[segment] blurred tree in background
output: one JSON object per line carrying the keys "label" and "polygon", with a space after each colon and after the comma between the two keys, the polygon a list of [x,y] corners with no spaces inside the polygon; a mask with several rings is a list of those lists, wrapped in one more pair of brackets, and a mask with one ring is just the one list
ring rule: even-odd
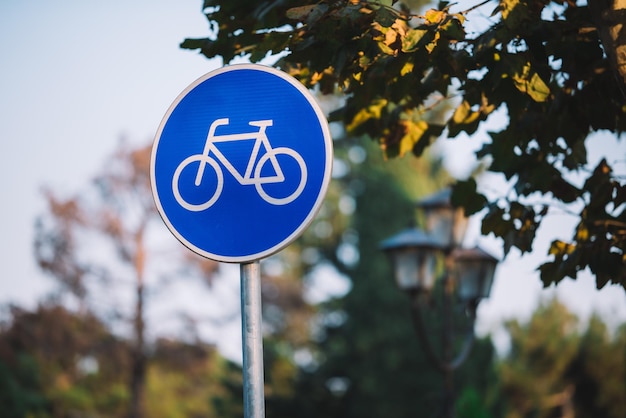
{"label": "blurred tree in background", "polygon": [[[161,338],[154,344],[147,374],[145,412],[147,417],[155,417],[172,418],[242,416],[243,408],[241,396],[228,402],[228,392],[222,385],[223,379],[235,370],[240,379],[241,370],[237,365],[222,357],[214,346],[199,341],[187,342]],[[230,408],[231,413],[225,414],[220,408]]]}
{"label": "blurred tree in background", "polygon": [[[97,315],[111,323],[120,323],[123,328],[130,329],[131,343],[127,346],[132,355],[130,365],[120,370],[129,370],[131,418],[141,418],[144,414],[144,389],[146,377],[147,355],[146,307],[147,287],[152,284],[150,296],[166,285],[171,278],[194,269],[198,275],[209,284],[217,267],[217,263],[186,253],[181,249],[177,252],[162,246],[164,234],[159,235],[161,224],[153,201],[149,179],[150,146],[132,150],[122,144],[85,191],[69,198],[63,198],[47,190],[48,213],[38,218],[36,226],[35,255],[41,268],[55,277],[65,290],[75,297],[80,311]],[[164,251],[169,255],[169,265],[165,271],[156,268]]]}
{"label": "blurred tree in background", "polygon": [[[336,172],[325,204],[309,230],[292,245],[262,263],[265,335],[266,400],[268,418],[289,416],[368,417],[381,416],[408,417],[437,411],[440,401],[441,379],[425,358],[410,325],[409,300],[394,286],[389,264],[377,247],[381,240],[413,220],[415,197],[437,190],[448,181],[437,162],[402,158],[382,165],[380,155],[365,148],[373,145],[340,134],[336,125]],[[547,415],[556,408],[572,408],[579,417],[623,417],[626,340],[624,326],[613,334],[596,317],[591,320],[586,332],[580,334],[576,319],[557,303],[542,307],[527,325],[512,320],[507,326],[512,341],[510,353],[498,361],[489,339],[479,340],[466,364],[457,372],[457,416],[462,417],[523,417]],[[57,304],[68,300],[57,297],[30,312],[15,308],[0,329],[0,398],[3,416],[52,418],[99,414],[112,417],[127,416],[134,389],[129,384],[136,344],[128,333],[114,331],[118,322],[95,314],[100,310],[85,293],[72,310]],[[144,414],[151,417],[237,417],[242,415],[242,378],[240,365],[222,358],[215,348],[199,339],[169,338],[148,339],[145,344]],[[83,278],[97,279],[86,266],[96,266],[102,259],[81,253],[84,245],[102,245],[102,241],[67,241],[85,235],[75,234],[55,238],[70,252],[57,259],[60,272],[83,272]],[[349,291],[329,299],[311,296],[323,280],[340,280]],[[123,292],[107,295],[123,299]],[[116,156],[133,155],[133,150]],[[106,200],[100,209],[109,208]]]}
{"label": "blurred tree in background", "polygon": [[[0,416],[8,418],[34,417],[45,418],[61,418],[95,416],[121,418],[129,416],[128,404],[132,395],[128,382],[133,359],[129,341],[112,334],[107,325],[88,312],[72,312],[58,305],[41,305],[35,312],[27,312],[14,307],[10,324],[2,328],[0,334],[0,399],[2,407]],[[174,340],[160,338],[151,345],[151,354],[147,359],[147,377],[144,396],[146,416],[167,418],[182,417],[222,417],[221,411],[211,402],[211,398],[220,398],[226,393],[219,381],[234,365],[221,356],[214,346],[196,342],[192,344]],[[241,400],[237,399],[236,405],[241,405]],[[234,413],[229,416],[242,415]]]}
{"label": "blurred tree in background", "polygon": [[590,320],[586,330],[581,337],[578,350],[566,373],[567,380],[571,382],[575,390],[573,400],[577,416],[586,417],[605,417],[616,418],[626,416],[626,324],[622,324],[615,332],[609,331],[607,325],[595,314]]}
{"label": "blurred tree in background", "polygon": [[507,328],[511,337],[511,351],[500,361],[499,372],[502,382],[502,392],[509,405],[507,418],[564,416],[569,417],[594,418],[604,417],[617,418],[626,416],[626,393],[624,389],[626,380],[626,325],[620,326],[611,337],[605,324],[596,316],[592,317],[585,331],[581,335],[578,319],[555,299],[539,307],[526,325],[514,320],[508,323]]}
{"label": "blurred tree in background", "polygon": [[40,306],[35,312],[13,309],[10,327],[3,328],[0,337],[0,357],[5,374],[4,387],[13,378],[21,387],[10,392],[3,390],[2,415],[9,417],[68,417],[78,413],[104,413],[114,417],[126,416],[129,393],[126,383],[128,379],[126,371],[130,365],[127,344],[111,335],[105,325],[89,313],[74,314],[59,306]]}
{"label": "blurred tree in background", "polygon": [[511,408],[510,417],[543,416],[552,416],[554,408],[571,408],[572,389],[563,379],[567,369],[578,349],[577,318],[562,305],[555,302],[549,305],[540,307],[534,314],[528,324],[521,324],[517,321],[511,321],[506,325],[511,337],[511,350],[506,361],[501,362],[501,371],[503,390],[510,402]]}
{"label": "blurred tree in background", "polygon": [[[389,165],[381,164],[381,157],[353,139],[338,140],[336,154],[346,168],[346,173],[336,179],[336,186],[344,189],[342,195],[354,199],[354,211],[344,232],[334,240],[318,243],[321,256],[350,281],[351,291],[343,297],[326,302],[320,307],[319,324],[315,336],[318,345],[310,363],[303,366],[298,379],[298,397],[293,399],[294,405],[307,405],[298,416],[355,417],[378,416],[409,417],[432,413],[441,406],[442,378],[423,353],[412,327],[408,297],[395,286],[390,266],[379,247],[380,242],[390,234],[406,227],[415,215],[413,196],[433,192],[446,183],[446,177],[437,163],[430,163],[426,160],[399,160]],[[487,404],[488,391],[494,390],[495,376],[489,372],[494,352],[490,341],[478,342],[472,357],[458,375],[459,387],[477,390],[481,405]],[[436,331],[436,317],[429,328]],[[412,182],[401,182],[409,177]],[[353,247],[348,252],[345,246]]]}

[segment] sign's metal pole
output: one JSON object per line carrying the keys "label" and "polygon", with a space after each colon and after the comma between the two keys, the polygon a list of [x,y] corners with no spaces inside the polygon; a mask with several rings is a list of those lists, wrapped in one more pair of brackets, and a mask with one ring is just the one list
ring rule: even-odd
{"label": "sign's metal pole", "polygon": [[241,301],[242,323],[243,367],[244,418],[265,418],[264,388],[263,353],[261,302],[261,285],[259,260],[254,262],[241,264],[240,268],[241,274]]}

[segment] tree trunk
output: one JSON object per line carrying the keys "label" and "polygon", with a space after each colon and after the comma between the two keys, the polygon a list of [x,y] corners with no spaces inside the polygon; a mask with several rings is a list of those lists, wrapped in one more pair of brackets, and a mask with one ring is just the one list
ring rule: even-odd
{"label": "tree trunk", "polygon": [[135,341],[132,348],[131,383],[131,405],[130,418],[142,418],[144,407],[143,403],[146,371],[146,362],[144,342],[143,298],[144,289],[143,284],[139,283],[137,287],[137,297],[134,324]]}
{"label": "tree trunk", "polygon": [[626,95],[626,0],[589,0],[588,4],[606,54],[610,62],[611,68],[620,82],[622,91]]}
{"label": "tree trunk", "polygon": [[136,291],[136,299],[134,319],[134,338],[132,350],[131,381],[131,397],[130,418],[143,418],[144,414],[144,394],[146,374],[145,334],[144,311],[144,249],[143,236],[144,226],[140,227],[135,236],[135,257],[134,261],[137,284]]}

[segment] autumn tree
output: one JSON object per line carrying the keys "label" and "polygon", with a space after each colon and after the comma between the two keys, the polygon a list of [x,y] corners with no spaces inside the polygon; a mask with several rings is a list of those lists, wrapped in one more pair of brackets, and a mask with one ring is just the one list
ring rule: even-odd
{"label": "autumn tree", "polygon": [[[147,359],[146,322],[146,298],[153,295],[174,278],[182,276],[197,276],[210,283],[217,264],[191,255],[167,244],[178,244],[171,237],[162,234],[162,225],[155,208],[149,182],[150,146],[134,149],[122,143],[116,152],[106,163],[102,171],[92,182],[86,191],[67,198],[47,190],[48,213],[40,217],[37,222],[35,250],[37,260],[42,269],[52,274],[67,292],[73,295],[82,312],[93,312],[108,320],[114,326],[129,328],[132,339],[129,383],[130,387],[130,416],[140,418],[143,414]],[[148,285],[153,285],[149,294]]]}
{"label": "autumn tree", "polygon": [[578,416],[597,418],[601,417],[616,418],[626,415],[626,394],[624,390],[624,384],[626,380],[626,324],[623,324],[615,330],[610,330],[602,319],[594,313],[581,337],[578,350],[565,375],[575,388],[573,403]]}
{"label": "autumn tree", "polygon": [[[70,292],[81,312],[97,314],[114,329],[127,330],[132,337],[131,351],[130,396],[132,416],[140,417],[143,412],[155,416],[156,406],[144,402],[147,382],[158,387],[162,394],[153,398],[166,411],[165,403],[174,395],[165,393],[166,384],[154,376],[173,376],[168,370],[154,365],[148,370],[148,351],[153,352],[155,341],[147,341],[147,334],[162,335],[159,324],[154,320],[148,329],[146,314],[149,300],[167,303],[167,295],[163,290],[169,290],[178,282],[190,285],[189,277],[212,284],[219,264],[194,254],[176,242],[158,216],[150,188],[149,175],[150,145],[136,148],[121,144],[86,190],[66,198],[47,190],[48,213],[38,218],[35,251],[39,266],[56,277],[64,290]],[[266,380],[268,384],[268,398],[288,396],[292,393],[292,380],[296,370],[291,358],[294,352],[310,343],[310,321],[316,309],[304,299],[305,283],[302,279],[313,267],[300,262],[301,248],[296,244],[262,264],[263,317],[266,328]],[[238,410],[242,398],[236,382],[241,380],[241,369],[236,363],[223,366],[231,372],[212,376],[240,393],[226,396],[218,386],[206,385],[216,390],[212,397],[216,410]],[[178,329],[191,327],[191,343],[197,345],[202,342],[195,337],[203,322],[208,320],[213,327],[234,323],[238,319],[239,305],[235,303],[223,312],[212,316],[199,318],[182,308]],[[209,366],[199,368],[205,372],[214,366]],[[148,395],[158,389],[151,387]],[[129,298],[131,291],[135,299]]]}
{"label": "autumn tree", "polygon": [[511,321],[506,325],[511,339],[511,349],[499,364],[499,372],[502,384],[502,395],[508,405],[507,418],[568,416],[596,418],[624,417],[626,401],[624,382],[626,378],[626,348],[624,334],[626,329],[623,325],[612,334],[597,316],[593,316],[581,334],[579,319],[557,300],[552,300],[542,304],[533,314],[528,322]]}
{"label": "autumn tree", "polygon": [[[346,100],[330,119],[343,122],[352,135],[367,135],[379,144],[387,158],[410,154],[420,156],[436,137],[452,139],[467,134],[482,145],[476,155],[490,172],[497,173],[506,180],[505,189],[492,194],[478,188],[474,178],[462,179],[454,187],[453,201],[471,214],[482,211],[482,232],[502,238],[505,253],[515,246],[523,253],[531,250],[537,228],[549,213],[571,212],[579,219],[572,238],[568,241],[554,240],[540,274],[545,286],[589,268],[595,276],[598,289],[609,283],[626,286],[626,184],[614,169],[624,155],[611,156],[587,172],[587,137],[602,130],[619,137],[626,126],[624,15],[626,8],[623,1],[589,0],[587,4],[568,1],[511,0],[443,3],[421,12],[414,1],[382,0],[319,1],[297,0],[266,2],[204,0],[203,7],[210,29],[207,38],[185,40],[181,47],[199,51],[208,58],[221,57],[227,63],[243,56],[254,62],[275,54],[275,65],[298,79],[306,86],[327,94],[341,92]],[[504,119],[504,126],[484,134],[495,118]]]}
{"label": "autumn tree", "polygon": [[[61,418],[85,416],[105,416],[111,418],[123,418],[128,416],[127,404],[130,397],[127,372],[132,360],[129,341],[113,334],[106,324],[89,312],[76,312],[50,302],[45,302],[32,311],[11,307],[7,320],[0,325],[0,402],[3,418]],[[241,415],[243,404],[241,397],[228,398],[228,390],[223,384],[225,377],[233,374],[241,376],[240,368],[220,355],[215,346],[198,341],[187,341],[161,337],[152,343],[146,380],[145,413],[152,418],[168,418],[181,416],[214,418]],[[235,412],[223,414],[226,406]]]}
{"label": "autumn tree", "polygon": [[[146,416],[153,418],[162,417],[204,417],[217,418],[241,416],[243,412],[243,398],[240,391],[237,396],[229,397],[230,393],[224,382],[233,375],[235,380],[242,378],[240,366],[222,357],[215,346],[201,341],[182,341],[170,338],[160,338],[154,344],[153,353],[150,357],[150,368],[147,375]],[[230,409],[230,413],[223,413],[226,408]]]}
{"label": "autumn tree", "polygon": [[88,313],[79,315],[55,304],[42,304],[34,312],[13,307],[9,319],[0,330],[0,378],[2,406],[2,415],[8,418],[22,418],[28,416],[47,418],[59,418],[71,416],[76,413],[93,414],[98,413],[121,418],[126,415],[126,405],[129,394],[124,371],[129,365],[128,347],[125,341],[115,337],[99,319]]}
{"label": "autumn tree", "polygon": [[511,339],[511,351],[500,367],[503,389],[503,393],[510,405],[510,410],[506,417],[512,418],[534,416],[551,417],[555,408],[564,412],[572,409],[573,386],[567,383],[563,378],[578,349],[579,339],[577,332],[577,318],[560,303],[554,301],[548,305],[541,306],[526,325],[517,321],[511,321],[506,325]]}

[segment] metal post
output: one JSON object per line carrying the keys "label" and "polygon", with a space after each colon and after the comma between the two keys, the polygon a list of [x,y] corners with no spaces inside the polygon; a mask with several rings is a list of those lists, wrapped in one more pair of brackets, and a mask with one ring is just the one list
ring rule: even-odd
{"label": "metal post", "polygon": [[241,264],[240,268],[241,274],[241,297],[243,364],[244,418],[265,418],[264,389],[263,353],[261,303],[260,266],[258,260],[250,263]]}
{"label": "metal post", "polygon": [[442,349],[443,361],[445,365],[443,369],[444,388],[443,399],[443,412],[442,416],[445,418],[453,418],[455,413],[455,399],[453,378],[454,370],[452,367],[453,359],[453,310],[452,306],[453,290],[453,284],[448,272],[446,272],[443,279],[443,312]]}

